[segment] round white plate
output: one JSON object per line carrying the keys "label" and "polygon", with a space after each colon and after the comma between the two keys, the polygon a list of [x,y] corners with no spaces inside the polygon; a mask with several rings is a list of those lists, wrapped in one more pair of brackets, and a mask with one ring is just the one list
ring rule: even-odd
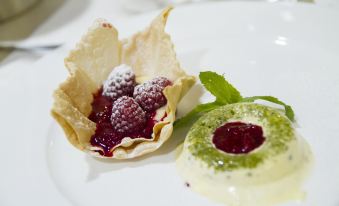
{"label": "round white plate", "polygon": [[[221,73],[242,92],[243,96],[264,95],[273,95],[293,106],[299,126],[298,130],[310,144],[315,157],[315,164],[304,186],[307,196],[304,202],[289,202],[282,205],[289,206],[296,205],[339,206],[339,129],[337,125],[339,121],[339,12],[306,4],[280,4],[221,2],[186,6],[175,9],[169,19],[167,31],[171,34],[180,60],[189,73],[197,75],[199,71],[210,70]],[[217,204],[191,191],[177,174],[175,168],[175,148],[184,139],[185,130],[176,131],[170,140],[156,152],[131,161],[105,161],[92,158],[77,150],[68,143],[61,129],[49,115],[52,102],[52,91],[68,76],[63,64],[63,59],[74,44],[65,47],[38,62],[35,67],[25,71],[12,83],[0,84],[4,88],[8,88],[1,112],[9,119],[1,123],[2,131],[1,137],[2,147],[0,178],[0,205],[78,205],[82,206],[103,205],[169,205],[184,205],[189,206]],[[213,98],[198,84],[189,93],[180,105],[179,115],[184,114],[201,101],[209,101]],[[154,18],[157,13],[151,13],[117,25],[123,38],[143,28]]]}

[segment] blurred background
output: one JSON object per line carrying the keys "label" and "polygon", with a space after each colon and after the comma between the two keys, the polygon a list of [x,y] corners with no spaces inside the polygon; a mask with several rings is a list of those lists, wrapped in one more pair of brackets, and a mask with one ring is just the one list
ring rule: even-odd
{"label": "blurred background", "polygon": [[[32,63],[48,53],[61,46],[66,42],[78,38],[92,22],[96,18],[109,16],[112,23],[119,19],[132,17],[139,14],[162,8],[169,4],[180,6],[195,3],[200,3],[208,0],[116,0],[112,1],[106,0],[0,0],[0,70],[9,67],[14,63]],[[321,6],[335,7],[339,5],[338,0],[264,0],[270,3],[281,1],[289,3],[298,3],[317,4]],[[259,1],[263,0],[248,0],[248,2]]]}

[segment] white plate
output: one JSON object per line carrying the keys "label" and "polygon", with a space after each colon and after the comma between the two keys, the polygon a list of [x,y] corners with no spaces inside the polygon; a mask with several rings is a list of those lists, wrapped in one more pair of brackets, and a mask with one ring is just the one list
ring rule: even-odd
{"label": "white plate", "polygon": [[[337,125],[339,121],[339,12],[306,4],[290,5],[281,4],[221,2],[188,6],[175,9],[169,18],[168,31],[172,36],[180,60],[190,73],[196,74],[200,71],[211,70],[223,73],[245,96],[260,95],[273,95],[292,105],[295,110],[300,132],[311,145],[315,158],[315,165],[304,187],[308,194],[305,201],[301,203],[290,202],[282,205],[289,206],[296,205],[339,206],[339,129]],[[130,161],[106,161],[94,159],[73,148],[67,141],[61,129],[49,115],[52,102],[52,92],[67,75],[63,60],[72,45],[68,45],[53,54],[43,59],[29,70],[23,71],[11,82],[2,81],[0,85],[7,98],[1,100],[1,112],[7,119],[0,123],[2,132],[1,136],[0,205],[79,205],[83,206],[104,205],[215,205],[215,203],[191,191],[177,175],[174,160],[176,146],[183,138],[184,131],[177,131],[169,142],[153,154]],[[200,101],[211,101],[211,96],[204,92],[198,84],[192,89],[179,108],[179,115],[183,114]],[[118,26],[123,37],[143,28],[157,13],[152,13],[127,22],[120,22]]]}

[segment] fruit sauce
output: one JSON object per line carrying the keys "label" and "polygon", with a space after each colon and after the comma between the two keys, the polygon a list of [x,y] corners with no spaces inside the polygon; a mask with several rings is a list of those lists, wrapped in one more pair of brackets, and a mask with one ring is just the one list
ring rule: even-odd
{"label": "fruit sauce", "polygon": [[94,99],[92,103],[92,111],[89,117],[90,120],[96,123],[96,130],[94,135],[92,136],[90,141],[91,145],[102,148],[103,149],[97,151],[103,156],[111,157],[114,155],[111,151],[116,145],[120,144],[124,137],[129,137],[133,139],[142,137],[152,139],[153,127],[158,121],[154,119],[156,111],[147,112],[146,116],[147,120],[145,127],[141,130],[137,132],[119,134],[113,129],[110,118],[112,113],[112,107],[113,101],[108,97],[102,95],[102,89],[101,89],[94,95]]}
{"label": "fruit sauce", "polygon": [[216,148],[225,152],[230,153],[237,154],[241,154],[248,153],[262,145],[265,140],[263,135],[263,131],[261,127],[256,125],[240,122],[229,122],[231,123],[226,123],[222,126],[216,129],[213,135],[212,141]]}

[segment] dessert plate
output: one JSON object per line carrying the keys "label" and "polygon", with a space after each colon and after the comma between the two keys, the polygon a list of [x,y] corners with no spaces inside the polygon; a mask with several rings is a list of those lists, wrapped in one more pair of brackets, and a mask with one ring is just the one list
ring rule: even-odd
{"label": "dessert plate", "polygon": [[[339,137],[339,128],[337,124],[339,120],[339,40],[339,13],[335,10],[304,4],[218,2],[214,3],[195,4],[176,8],[169,18],[167,30],[171,35],[175,45],[178,57],[186,71],[195,75],[204,70],[212,70],[222,74],[247,97],[258,94],[276,96],[294,107],[298,126],[297,130],[309,143],[314,154],[315,162],[310,175],[303,186],[307,194],[304,202],[286,202],[283,206],[306,205],[339,206]],[[187,128],[177,130],[169,141],[155,152],[140,158],[124,161],[95,159],[73,148],[67,141],[61,129],[49,115],[52,102],[52,92],[67,75],[63,60],[73,43],[60,49],[38,62],[34,67],[20,73],[16,79],[20,83],[1,81],[1,92],[11,98],[2,102],[7,109],[1,109],[3,116],[11,118],[3,124],[1,139],[2,143],[1,163],[0,205],[79,205],[83,206],[100,205],[219,205],[191,191],[177,174],[175,166],[176,147],[183,141]],[[178,116],[183,115],[200,102],[212,101],[212,97],[197,83],[179,105]],[[115,25],[123,38],[135,31],[144,28],[159,12],[153,12],[128,21],[122,21]],[[13,106],[17,115],[13,116]]]}

